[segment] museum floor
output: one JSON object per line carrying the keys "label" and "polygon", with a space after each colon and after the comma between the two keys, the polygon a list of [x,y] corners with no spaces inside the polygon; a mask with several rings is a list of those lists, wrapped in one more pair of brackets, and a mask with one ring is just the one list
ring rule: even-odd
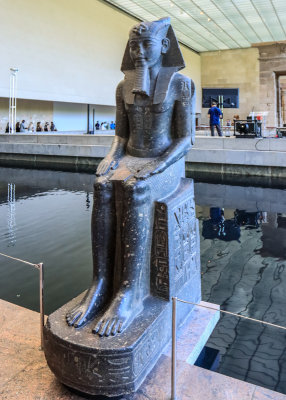
{"label": "museum floor", "polygon": [[[83,397],[77,393],[72,392],[57,381],[47,366],[43,353],[40,349],[39,320],[39,314],[35,312],[4,301],[0,300],[1,335],[0,340],[0,399],[5,400],[77,400],[92,397]],[[255,385],[244,382],[182,362],[178,362],[178,378],[177,385],[178,399],[184,400],[286,400],[286,396],[260,387]],[[123,396],[120,400],[165,400],[170,399],[170,358],[163,355],[154,369],[136,394],[130,397]],[[103,400],[103,398],[94,397],[94,400]]]}

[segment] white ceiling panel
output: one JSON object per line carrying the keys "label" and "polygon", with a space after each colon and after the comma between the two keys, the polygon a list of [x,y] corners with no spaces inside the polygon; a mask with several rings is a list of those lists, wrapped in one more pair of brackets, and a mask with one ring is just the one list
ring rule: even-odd
{"label": "white ceiling panel", "polygon": [[179,41],[198,52],[250,47],[252,43],[277,41],[286,40],[286,0],[143,0],[105,0],[105,1],[134,16],[141,20],[151,21],[166,16],[170,16]]}

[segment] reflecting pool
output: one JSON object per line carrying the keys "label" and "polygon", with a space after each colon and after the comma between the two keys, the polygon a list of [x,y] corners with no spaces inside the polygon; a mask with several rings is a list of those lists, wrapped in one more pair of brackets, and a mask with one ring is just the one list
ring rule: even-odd
{"label": "reflecting pool", "polygon": [[[200,223],[201,241],[202,294],[203,300],[218,304],[225,310],[280,325],[286,326],[286,276],[286,194],[285,189],[249,186],[235,186],[220,184],[195,182],[195,192],[198,218]],[[90,174],[5,168],[0,168],[0,252],[35,263],[45,262],[45,295],[46,313],[48,314],[87,288],[91,280],[92,274],[90,224],[93,197],[92,190],[94,176]],[[208,346],[219,349],[221,356],[218,372],[285,393],[286,389],[286,331],[249,321],[241,320],[233,316],[223,315],[209,340]],[[39,310],[38,295],[38,272],[30,266],[0,257],[0,298],[34,310]]]}

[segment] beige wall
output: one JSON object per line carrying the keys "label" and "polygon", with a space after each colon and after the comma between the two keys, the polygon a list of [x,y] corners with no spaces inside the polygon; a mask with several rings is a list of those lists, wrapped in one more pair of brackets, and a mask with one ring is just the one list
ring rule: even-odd
{"label": "beige wall", "polygon": [[201,82],[201,56],[191,51],[187,48],[185,46],[181,45],[181,49],[185,62],[186,67],[181,72],[181,73],[186,75],[193,79],[194,82],[196,87],[196,110],[199,114],[201,111],[201,106],[202,102],[201,95],[202,97]]}
{"label": "beige wall", "polygon": [[[238,114],[241,119],[245,119],[248,114],[254,109],[254,111],[259,111],[260,104],[259,95],[259,54],[257,49],[252,48],[241,49],[201,53],[201,82],[202,88],[239,88],[239,109],[224,109],[224,122],[228,119],[233,119],[233,115]],[[208,123],[207,113],[208,109],[202,107],[202,123]]]}
{"label": "beige wall", "polygon": [[[19,67],[17,94],[19,98],[108,105],[114,105],[116,84],[124,77],[120,71],[121,61],[126,44],[129,30],[137,21],[98,0],[39,0],[0,0],[1,19],[0,28],[0,52],[1,56],[0,71],[0,97],[9,97],[9,67]],[[185,73],[194,78],[198,93],[201,93],[200,80],[200,56],[186,48],[182,48],[187,66]]]}

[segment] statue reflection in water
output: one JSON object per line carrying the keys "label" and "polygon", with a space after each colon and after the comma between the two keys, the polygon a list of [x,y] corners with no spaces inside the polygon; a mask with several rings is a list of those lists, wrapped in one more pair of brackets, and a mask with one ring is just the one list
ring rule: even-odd
{"label": "statue reflection in water", "polygon": [[169,17],[158,21],[140,23],[131,29],[121,68],[126,78],[119,84],[116,91],[116,133],[111,149],[97,169],[94,187],[94,200],[92,218],[92,241],[94,276],[92,284],[80,303],[66,314],[67,323],[77,328],[94,319],[93,332],[102,336],[116,335],[128,327],[132,321],[143,309],[143,301],[150,293],[150,259],[153,227],[154,201],[165,197],[177,189],[181,180],[185,175],[183,158],[189,150],[194,140],[195,126],[195,88],[192,80],[176,72],[185,66]]}

